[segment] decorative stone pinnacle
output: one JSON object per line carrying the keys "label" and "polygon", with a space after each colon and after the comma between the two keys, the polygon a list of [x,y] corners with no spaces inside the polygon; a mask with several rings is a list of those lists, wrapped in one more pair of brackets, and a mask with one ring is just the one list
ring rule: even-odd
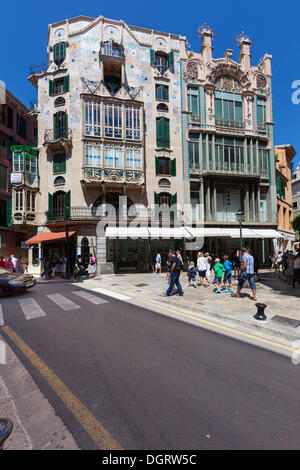
{"label": "decorative stone pinnacle", "polygon": [[202,25],[198,25],[198,30],[197,28],[196,34],[200,37],[205,33],[209,33],[213,36],[211,37],[215,37],[215,35],[213,33],[213,29],[208,26],[206,22]]}
{"label": "decorative stone pinnacle", "polygon": [[249,36],[246,35],[244,31],[242,31],[242,33],[236,35],[236,37],[235,41],[237,45],[240,45],[242,41],[243,42],[250,42],[251,46],[253,44]]}

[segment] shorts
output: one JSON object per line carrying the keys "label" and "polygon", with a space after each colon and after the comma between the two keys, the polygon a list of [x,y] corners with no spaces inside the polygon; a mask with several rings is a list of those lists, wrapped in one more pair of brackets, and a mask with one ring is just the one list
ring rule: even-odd
{"label": "shorts", "polygon": [[241,290],[246,282],[247,280],[249,283],[250,287],[252,290],[256,290],[256,288],[254,280],[254,274],[250,274],[244,272],[240,274],[238,281],[238,289]]}
{"label": "shorts", "polygon": [[228,272],[227,274],[225,271],[223,282],[225,282],[223,283],[228,282],[229,285],[231,285],[231,282],[232,274]]}
{"label": "shorts", "polygon": [[156,262],[155,268],[157,269],[161,269],[161,264],[157,263]]}
{"label": "shorts", "polygon": [[213,283],[215,284],[218,283],[220,284],[222,281],[222,277],[216,277],[215,275]]}
{"label": "shorts", "polygon": [[204,271],[198,271],[200,277],[206,277],[206,270]]}
{"label": "shorts", "polygon": [[196,282],[196,278],[194,275],[193,277],[189,277],[188,280],[190,282]]}

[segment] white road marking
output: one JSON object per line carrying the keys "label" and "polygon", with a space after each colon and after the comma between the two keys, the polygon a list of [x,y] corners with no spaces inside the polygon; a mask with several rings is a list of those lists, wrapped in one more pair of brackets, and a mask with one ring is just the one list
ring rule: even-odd
{"label": "white road marking", "polygon": [[4,325],[4,321],[3,312],[2,306],[0,303],[0,326],[3,326]]}
{"label": "white road marking", "polygon": [[23,312],[27,321],[35,318],[46,316],[46,314],[38,304],[35,300],[34,298],[21,298],[23,299],[18,299],[18,301]]}
{"label": "white road marking", "polygon": [[75,309],[79,309],[82,307],[68,299],[62,295],[60,294],[51,294],[46,296],[54,302],[61,308],[66,311],[75,310]]}
{"label": "white road marking", "polygon": [[91,294],[87,292],[82,290],[83,291],[73,291],[72,293],[96,305],[107,303],[108,303],[108,301]]}
{"label": "white road marking", "polygon": [[102,288],[98,287],[100,288],[93,288],[92,290],[98,293],[115,298],[121,300],[129,300],[132,298],[130,297],[125,295],[112,291]]}

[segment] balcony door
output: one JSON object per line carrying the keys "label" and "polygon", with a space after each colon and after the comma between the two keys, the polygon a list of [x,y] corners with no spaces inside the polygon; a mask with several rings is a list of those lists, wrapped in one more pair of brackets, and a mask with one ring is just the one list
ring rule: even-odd
{"label": "balcony door", "polygon": [[67,138],[68,134],[68,117],[66,112],[59,112],[55,114],[54,115],[54,140],[56,140],[62,138]]}

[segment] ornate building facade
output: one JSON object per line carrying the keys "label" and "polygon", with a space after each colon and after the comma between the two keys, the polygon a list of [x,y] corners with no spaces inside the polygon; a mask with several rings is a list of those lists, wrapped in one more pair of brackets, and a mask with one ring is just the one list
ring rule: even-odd
{"label": "ornate building facade", "polygon": [[[213,58],[213,31],[206,25],[199,27],[198,33],[202,40],[201,52],[187,52],[187,59],[182,59],[181,65],[183,73],[182,82],[183,110],[182,126],[183,140],[183,170],[185,201],[192,205],[192,216],[193,222],[203,215],[204,221],[205,249],[210,252],[232,254],[233,250],[238,248],[239,226],[236,216],[237,211],[244,211],[243,231],[244,243],[256,250],[262,260],[266,260],[272,238],[279,236],[276,232],[276,187],[273,142],[273,124],[271,56],[266,54],[257,66],[252,66],[250,61],[251,40],[243,34],[237,37],[240,53],[238,62],[232,59],[233,50],[227,49],[223,58]],[[197,205],[202,206],[202,215],[197,212]]]}

